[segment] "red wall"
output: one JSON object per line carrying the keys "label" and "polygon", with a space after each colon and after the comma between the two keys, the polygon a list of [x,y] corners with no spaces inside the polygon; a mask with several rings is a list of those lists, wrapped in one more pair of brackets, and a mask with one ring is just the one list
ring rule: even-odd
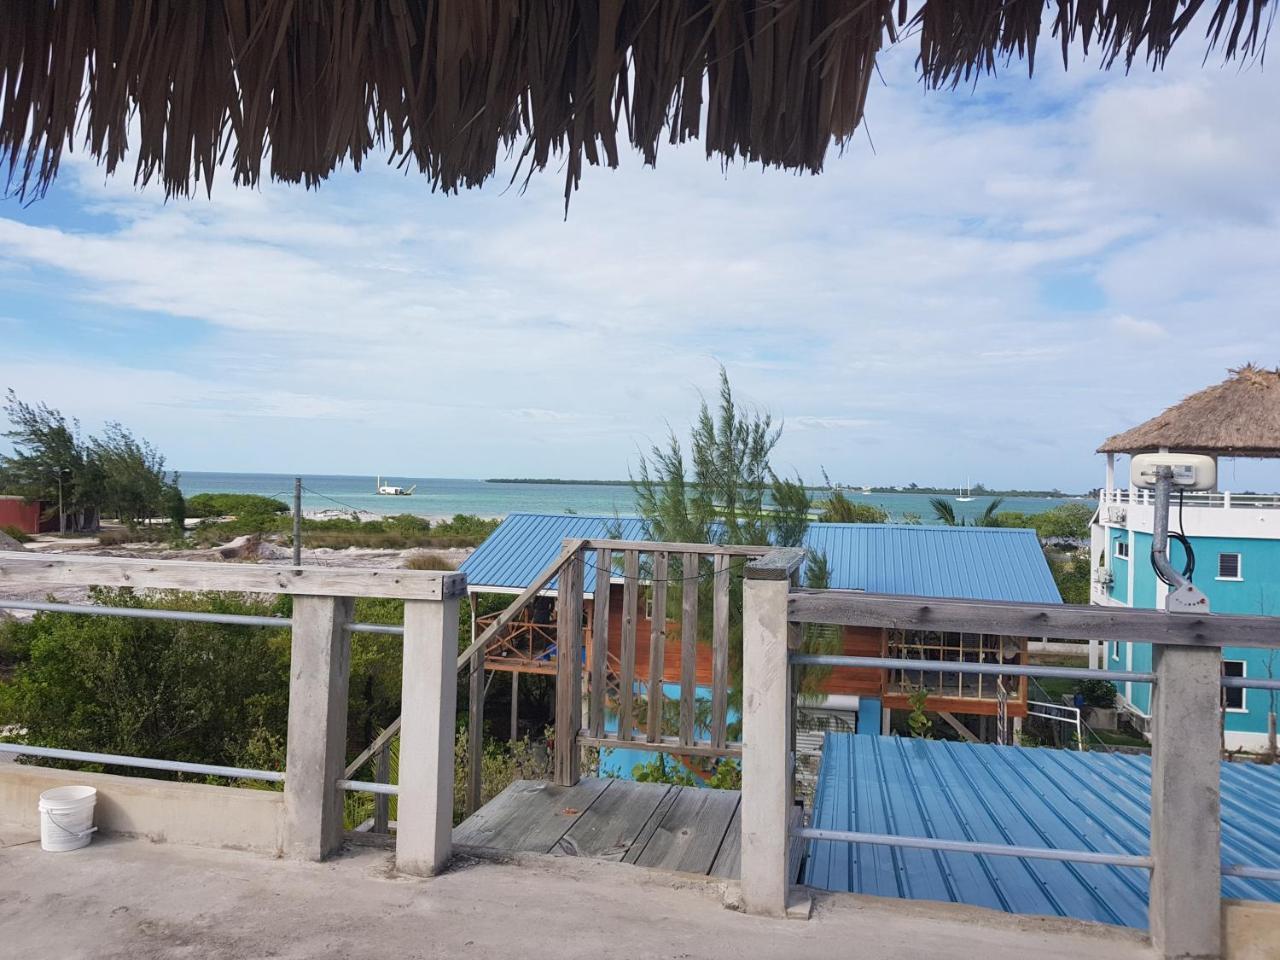
{"label": "red wall", "polygon": [[38,502],[27,502],[20,498],[8,498],[0,497],[0,526],[7,526],[11,525],[28,534],[35,534],[40,532],[40,518],[42,511],[42,504]]}

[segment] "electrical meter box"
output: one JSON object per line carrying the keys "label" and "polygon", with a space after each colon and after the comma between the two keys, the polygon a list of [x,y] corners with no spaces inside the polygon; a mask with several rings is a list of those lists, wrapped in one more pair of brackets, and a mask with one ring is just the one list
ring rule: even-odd
{"label": "electrical meter box", "polygon": [[1139,454],[1132,457],[1130,473],[1132,485],[1139,488],[1152,489],[1156,486],[1157,472],[1160,467],[1170,467],[1172,471],[1172,488],[1187,490],[1213,490],[1216,486],[1216,460],[1206,455],[1174,453]]}

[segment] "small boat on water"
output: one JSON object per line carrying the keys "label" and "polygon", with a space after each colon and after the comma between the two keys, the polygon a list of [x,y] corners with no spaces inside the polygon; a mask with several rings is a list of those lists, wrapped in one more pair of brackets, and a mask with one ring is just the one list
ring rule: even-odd
{"label": "small boat on water", "polygon": [[416,489],[416,485],[406,488],[388,484],[383,484],[381,476],[376,478],[375,495],[400,496],[409,496],[413,495]]}
{"label": "small boat on water", "polygon": [[863,486],[861,489],[861,493],[864,495],[872,495],[874,489],[870,486]]}
{"label": "small boat on water", "polygon": [[958,489],[958,495],[954,498],[958,502],[970,502],[974,499],[972,495],[971,481],[966,484],[966,486]]}

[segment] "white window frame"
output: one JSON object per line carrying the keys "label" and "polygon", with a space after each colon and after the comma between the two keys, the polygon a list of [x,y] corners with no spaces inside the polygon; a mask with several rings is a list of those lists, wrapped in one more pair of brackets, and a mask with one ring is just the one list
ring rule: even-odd
{"label": "white window frame", "polygon": [[[1219,581],[1235,582],[1239,582],[1243,581],[1243,553],[1236,551],[1225,551],[1218,554],[1218,575],[1214,578]],[[1233,577],[1222,576],[1221,573],[1223,556],[1236,556],[1236,565],[1237,575]]]}
{"label": "white window frame", "polygon": [[1130,557],[1128,540],[1124,538],[1117,538],[1115,541],[1114,554],[1115,558],[1128,561]]}
{"label": "white window frame", "polygon": [[1120,661],[1121,641],[1111,641],[1112,650],[1111,659],[1115,661]]}
{"label": "white window frame", "polygon": [[[1224,713],[1245,714],[1249,712],[1247,701],[1248,688],[1224,688]],[[1247,670],[1248,664],[1247,660],[1225,659],[1222,661],[1224,666],[1223,675],[1226,676],[1225,665],[1229,663],[1240,663],[1241,670],[1240,677],[1244,678],[1248,676]],[[1226,695],[1233,690],[1239,690],[1241,706],[1237,707],[1226,706]]]}

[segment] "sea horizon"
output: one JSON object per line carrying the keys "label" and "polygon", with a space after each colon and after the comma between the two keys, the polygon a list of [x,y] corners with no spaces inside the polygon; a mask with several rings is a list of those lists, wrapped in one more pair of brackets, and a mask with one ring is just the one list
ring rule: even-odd
{"label": "sea horizon", "polygon": [[[411,496],[380,495],[375,493],[376,475],[303,474],[302,509],[307,515],[327,511],[388,515],[409,514],[430,518],[447,518],[459,513],[498,518],[519,512],[608,516],[633,516],[637,513],[634,492],[626,482],[522,481],[518,482],[461,478],[382,476],[383,483],[415,489]],[[252,493],[292,503],[295,474],[192,471],[179,473],[179,485],[185,497],[203,493]],[[882,508],[892,520],[901,521],[907,514],[918,514],[926,523],[934,516],[928,500],[937,493],[881,492],[861,493],[857,488],[844,490],[854,501]],[[1002,510],[1036,514],[1066,502],[1094,502],[1087,497],[1042,497],[1008,496],[1003,499]],[[955,494],[947,495],[958,517],[976,517],[984,511],[994,495],[975,493],[971,501],[958,501]]]}

